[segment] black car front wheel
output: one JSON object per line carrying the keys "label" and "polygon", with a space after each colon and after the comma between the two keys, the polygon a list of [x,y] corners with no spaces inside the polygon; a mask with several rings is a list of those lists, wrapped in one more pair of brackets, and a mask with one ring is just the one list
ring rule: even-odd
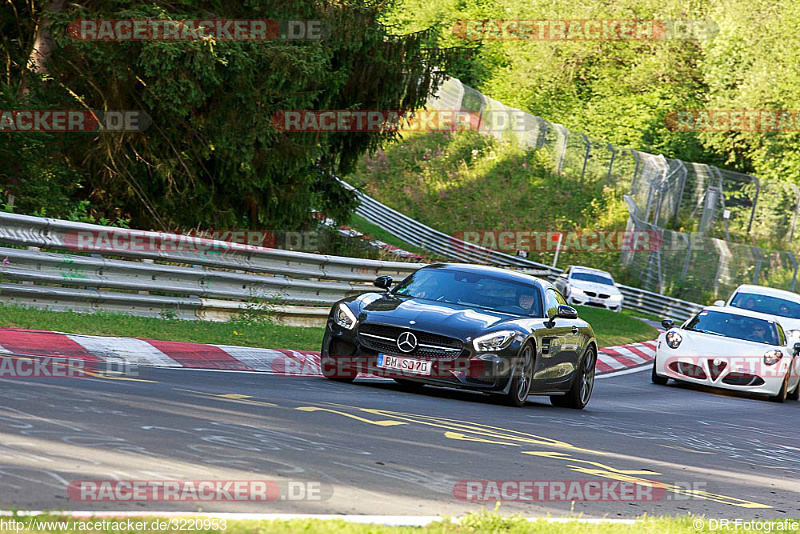
{"label": "black car front wheel", "polygon": [[582,364],[579,369],[569,391],[566,395],[554,395],[550,397],[551,402],[554,406],[571,408],[576,409],[583,409],[588,403],[592,395],[595,379],[595,370],[597,358],[595,349],[590,346],[586,352]]}
{"label": "black car front wheel", "polygon": [[528,342],[520,352],[519,362],[514,372],[508,393],[502,396],[504,402],[512,406],[521,407],[525,405],[530,390],[533,377],[534,361],[534,355],[533,346]]}

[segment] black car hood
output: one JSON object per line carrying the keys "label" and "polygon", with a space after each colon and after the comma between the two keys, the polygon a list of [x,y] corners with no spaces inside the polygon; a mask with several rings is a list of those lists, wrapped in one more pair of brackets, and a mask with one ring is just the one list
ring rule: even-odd
{"label": "black car hood", "polygon": [[[415,329],[464,339],[474,336],[502,323],[510,322],[521,319],[520,316],[424,299],[401,297],[383,294],[375,300],[367,299],[359,317],[360,322],[378,323]],[[409,321],[416,321],[413,325]]]}

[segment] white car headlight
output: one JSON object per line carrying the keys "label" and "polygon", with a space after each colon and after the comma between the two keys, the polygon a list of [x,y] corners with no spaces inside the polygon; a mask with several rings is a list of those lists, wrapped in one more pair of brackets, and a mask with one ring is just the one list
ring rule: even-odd
{"label": "white car headlight", "polygon": [[517,333],[516,331],[510,330],[502,330],[481,336],[473,340],[473,347],[477,352],[498,351],[503,349],[510,345]]}
{"label": "white car headlight", "polygon": [[334,314],[334,320],[336,324],[346,329],[351,330],[355,327],[356,322],[356,318],[352,311],[344,304],[339,303],[336,307]]}
{"label": "white car headlight", "polygon": [[585,295],[584,291],[580,288],[575,286],[571,286],[570,288],[570,292],[576,294],[581,295],[581,296]]}
{"label": "white car headlight", "polygon": [[792,330],[785,331],[787,338],[793,338],[800,339],[800,330],[796,329]]}
{"label": "white car headlight", "polygon": [[674,349],[678,348],[678,347],[682,341],[682,337],[677,331],[671,331],[666,334],[665,338],[667,344],[670,348]]}
{"label": "white car headlight", "polygon": [[623,295],[621,294],[612,294],[609,299],[609,300],[622,302],[621,301],[623,300]]}
{"label": "white car headlight", "polygon": [[768,351],[764,354],[764,361],[765,365],[774,365],[782,359],[783,355],[782,351],[776,349]]}

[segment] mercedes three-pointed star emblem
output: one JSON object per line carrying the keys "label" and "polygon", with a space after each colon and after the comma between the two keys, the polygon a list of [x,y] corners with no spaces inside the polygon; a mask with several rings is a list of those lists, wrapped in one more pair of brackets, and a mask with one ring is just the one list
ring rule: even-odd
{"label": "mercedes three-pointed star emblem", "polygon": [[398,336],[397,342],[397,346],[399,350],[405,353],[411,352],[417,348],[418,341],[415,335],[411,332],[406,331],[402,333]]}

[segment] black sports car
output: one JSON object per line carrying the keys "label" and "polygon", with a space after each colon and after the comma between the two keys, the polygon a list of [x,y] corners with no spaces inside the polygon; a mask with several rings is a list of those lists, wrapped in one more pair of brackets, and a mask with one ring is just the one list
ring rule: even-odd
{"label": "black sports car", "polygon": [[528,275],[491,267],[463,264],[435,264],[420,269],[391,289],[392,279],[386,276],[377,278],[374,284],[385,291],[345,298],[334,305],[329,316],[321,350],[321,364],[324,377],[334,380],[352,382],[360,372],[393,378],[412,389],[426,384],[478,390],[503,397],[510,405],[523,406],[529,394],[549,395],[553,405],[583,409],[589,401],[594,384],[597,347],[593,331],[550,283]]}

